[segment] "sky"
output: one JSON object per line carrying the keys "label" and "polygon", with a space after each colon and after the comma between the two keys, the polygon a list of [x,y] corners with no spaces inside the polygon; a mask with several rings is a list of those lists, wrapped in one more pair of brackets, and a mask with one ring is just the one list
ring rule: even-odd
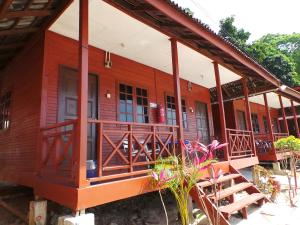
{"label": "sky", "polygon": [[250,40],[251,41],[258,39],[264,35],[270,33],[281,33],[283,34],[300,33],[300,0],[226,0],[172,0],[184,8],[189,7],[194,13],[194,17],[198,18],[203,22],[209,25],[216,33],[219,29],[219,21],[224,18],[233,15],[235,16],[235,25],[239,28],[243,28],[251,33]]}

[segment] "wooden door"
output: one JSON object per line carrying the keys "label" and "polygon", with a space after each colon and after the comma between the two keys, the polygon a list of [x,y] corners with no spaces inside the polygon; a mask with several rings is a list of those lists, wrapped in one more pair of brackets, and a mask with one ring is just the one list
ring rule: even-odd
{"label": "wooden door", "polygon": [[[59,118],[58,118],[60,122],[78,118],[77,117],[77,101],[78,103],[77,89],[78,71],[70,68],[62,67],[60,70],[60,77],[59,100]],[[98,117],[97,112],[98,106],[97,102],[98,96],[98,80],[96,75],[89,74],[88,83],[88,117],[95,119]],[[96,131],[96,126],[89,124],[88,127],[88,140],[87,159],[92,160],[96,159],[96,142],[97,144],[96,136],[97,138]]]}
{"label": "wooden door", "polygon": [[210,140],[209,123],[208,119],[207,104],[200,102],[196,102],[196,107],[195,111],[196,117],[197,136],[202,144],[209,144]]}

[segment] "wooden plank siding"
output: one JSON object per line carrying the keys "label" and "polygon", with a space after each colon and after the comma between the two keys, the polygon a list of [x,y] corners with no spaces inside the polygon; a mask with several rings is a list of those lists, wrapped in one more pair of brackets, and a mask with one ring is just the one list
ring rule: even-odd
{"label": "wooden plank siding", "polygon": [[[265,108],[265,106],[263,105],[251,102],[250,105],[250,109],[252,114],[257,114],[258,118],[260,133],[265,133],[263,119],[263,117],[266,117]],[[233,103],[234,111],[235,115],[237,111],[241,111],[245,112],[244,100],[235,100]],[[274,117],[276,120],[278,117],[278,110],[273,108],[271,108],[270,111],[271,120],[273,121]],[[235,129],[237,129],[238,128],[238,124],[237,117],[238,116],[234,115],[234,119]]]}
{"label": "wooden plank siding", "polygon": [[[104,120],[118,120],[117,115],[117,104],[118,100],[117,83],[123,83],[148,89],[149,101],[165,106],[165,93],[173,94],[173,81],[172,76],[163,72],[120,56],[112,54],[112,68],[108,69],[104,67],[104,63],[105,51],[93,47],[89,47],[89,72],[98,76],[99,86],[99,96],[98,100],[99,110],[99,119]],[[59,71],[60,65],[72,68],[77,68],[77,45],[76,41],[49,31],[46,33],[45,52],[45,70],[47,74],[47,113],[46,118],[47,124],[57,123],[57,110]],[[210,135],[213,136],[212,113],[210,103],[210,94],[208,89],[194,84],[191,92],[187,91],[187,80],[181,80],[181,88],[182,96],[186,101],[188,117],[188,128],[183,130],[185,139],[196,139],[196,124],[195,113],[189,111],[190,106],[195,112],[195,102],[200,101],[208,104],[208,112],[210,131]],[[156,109],[150,109],[150,123],[158,123]],[[110,100],[104,96],[108,90],[111,94]]]}
{"label": "wooden plank siding", "polygon": [[16,64],[10,65],[1,76],[0,86],[1,94],[6,91],[11,91],[12,95],[11,100],[11,114],[10,116],[11,120],[10,127],[6,130],[0,130],[0,180],[3,180],[29,186],[33,186],[34,179],[36,150],[39,138],[38,139],[40,123],[41,90],[43,62],[43,38],[42,38],[28,51],[21,56]]}

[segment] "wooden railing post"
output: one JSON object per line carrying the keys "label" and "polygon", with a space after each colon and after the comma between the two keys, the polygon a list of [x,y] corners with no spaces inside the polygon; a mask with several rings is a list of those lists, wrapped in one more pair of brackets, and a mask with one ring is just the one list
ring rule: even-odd
{"label": "wooden railing post", "polygon": [[88,106],[87,108],[88,94],[88,1],[84,0],[80,0],[79,11],[79,68],[78,91],[78,124],[77,137],[78,143],[76,151],[77,170],[76,183],[78,187],[86,186],[88,185],[86,177],[87,145],[87,114]]}
{"label": "wooden railing post", "polygon": [[269,130],[269,139],[271,142],[272,148],[272,152],[275,156],[276,152],[274,145],[274,135],[272,123],[270,112],[268,104],[267,94],[265,93],[262,95],[264,96],[265,110],[266,115],[267,119],[267,122]]}
{"label": "wooden railing post", "polygon": [[247,83],[247,79],[245,78],[243,78],[242,81],[243,88],[243,92],[245,97],[245,106],[247,127],[250,132],[251,130],[251,137],[252,141],[253,153],[256,157],[257,153],[256,155],[256,149],[254,136],[252,122],[251,116],[251,112],[249,100],[249,92]]}
{"label": "wooden railing post", "polygon": [[[226,123],[224,107],[222,90],[220,78],[218,63],[217,62],[213,62],[214,66],[215,77],[216,83],[216,87],[218,98],[219,113],[221,130],[221,142],[224,143],[228,143],[227,135],[226,130]],[[229,147],[227,146],[225,147],[224,148],[224,158],[225,160],[229,160]]]}
{"label": "wooden railing post", "polygon": [[177,44],[177,40],[173,38],[170,39],[171,43],[172,61],[173,74],[174,92],[176,111],[176,117],[177,125],[180,127],[177,129],[178,143],[178,147],[181,153],[182,157],[182,162],[185,162],[185,154],[184,149],[183,149],[181,144],[184,140],[183,130],[182,111],[181,92],[180,83],[179,70],[178,53]]}
{"label": "wooden railing post", "polygon": [[98,153],[98,176],[101,177],[103,172],[103,164],[102,166],[103,162],[103,122],[100,122],[98,125],[98,147],[97,145]]}
{"label": "wooden railing post", "polygon": [[295,125],[296,136],[299,138],[300,138],[299,127],[297,116],[296,110],[294,104],[293,100],[291,100],[291,106],[293,114],[294,121]]}
{"label": "wooden railing post", "polygon": [[129,124],[128,127],[129,134],[128,137],[128,148],[129,152],[128,150],[129,167],[129,172],[133,172],[133,159],[132,155],[133,151],[133,128],[132,124]]}
{"label": "wooden railing post", "polygon": [[288,124],[287,121],[284,107],[283,104],[282,97],[279,93],[278,97],[279,95],[279,100],[281,108],[283,121],[285,131],[284,132],[288,134],[289,134]]}

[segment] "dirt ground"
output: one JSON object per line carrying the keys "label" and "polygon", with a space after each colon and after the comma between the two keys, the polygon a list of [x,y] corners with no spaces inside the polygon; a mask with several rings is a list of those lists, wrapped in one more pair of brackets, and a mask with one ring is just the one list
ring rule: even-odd
{"label": "dirt ground", "polygon": [[[101,206],[88,209],[87,213],[94,213],[95,217],[95,225],[165,225],[166,223],[165,215],[163,209],[158,193],[154,192],[125,200],[114,202]],[[254,205],[248,208],[249,214],[249,218],[246,220],[241,218],[241,217],[238,213],[232,216],[230,222],[234,225],[251,225],[255,224],[264,225],[300,225],[300,201],[297,202],[297,207],[290,207],[288,199],[287,184],[287,180],[285,176],[278,175],[277,178],[282,185],[282,191],[277,199],[276,203],[268,203],[260,208]],[[29,206],[29,202],[34,199],[32,193],[28,193],[28,194],[14,198],[6,199],[4,202],[18,211],[27,216]],[[66,215],[71,215],[71,211],[48,200],[48,220],[47,225],[56,225],[59,216]],[[169,221],[169,225],[180,225],[178,218],[178,212],[175,201],[171,194],[166,192],[162,195],[168,211]],[[0,207],[0,225],[26,225],[23,221],[10,213],[2,207]],[[251,170],[247,170],[242,173],[249,179],[251,179]],[[2,195],[3,185],[0,184],[0,200]],[[198,224],[204,225],[208,224],[204,221]],[[298,195],[300,198],[300,190],[298,190]]]}

